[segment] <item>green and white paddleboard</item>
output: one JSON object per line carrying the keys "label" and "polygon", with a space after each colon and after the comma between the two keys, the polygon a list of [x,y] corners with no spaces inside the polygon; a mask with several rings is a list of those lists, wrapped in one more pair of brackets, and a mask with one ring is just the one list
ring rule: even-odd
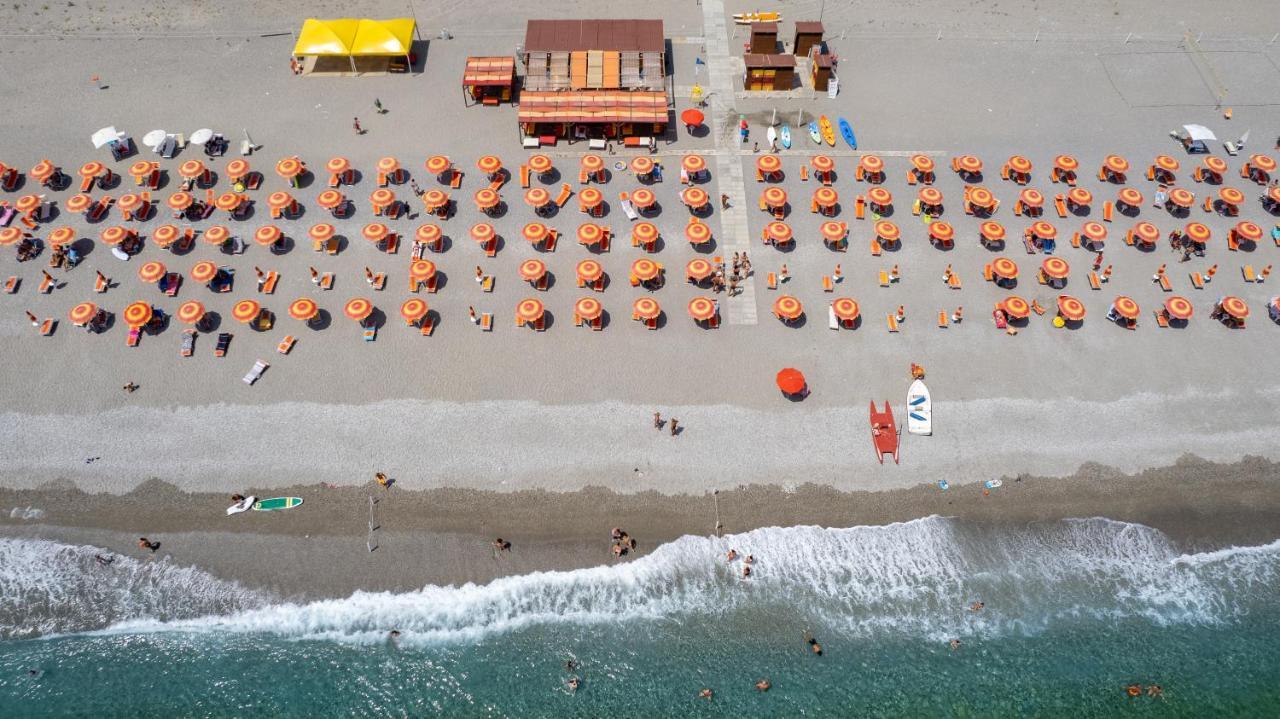
{"label": "green and white paddleboard", "polygon": [[256,511],[268,511],[290,509],[299,506],[303,503],[303,499],[298,497],[278,497],[258,501],[253,504],[252,509]]}

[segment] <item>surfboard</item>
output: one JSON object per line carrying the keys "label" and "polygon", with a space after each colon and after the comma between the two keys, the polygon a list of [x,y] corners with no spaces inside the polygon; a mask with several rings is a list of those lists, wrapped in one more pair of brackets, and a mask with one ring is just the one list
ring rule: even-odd
{"label": "surfboard", "polygon": [[857,140],[851,126],[845,118],[839,117],[838,122],[841,134],[846,142],[849,144],[852,149],[857,149]]}
{"label": "surfboard", "polygon": [[909,434],[928,436],[932,434],[931,417],[931,398],[928,388],[920,379],[913,381],[908,390],[907,397],[908,430]]}
{"label": "surfboard", "polygon": [[835,141],[834,131],[830,121],[824,114],[819,119],[819,126],[824,140],[828,146],[834,147]]}
{"label": "surfboard", "polygon": [[299,506],[303,503],[303,499],[298,497],[278,497],[258,501],[253,504],[252,509],[256,511],[270,511],[286,509],[290,509]]}
{"label": "surfboard", "polygon": [[776,22],[782,19],[781,13],[765,11],[767,12],[740,13],[732,15],[736,24],[751,24],[757,22]]}
{"label": "surfboard", "polygon": [[809,135],[814,143],[821,145],[822,141],[822,135],[817,121],[813,121],[808,124]]}
{"label": "surfboard", "polygon": [[1001,479],[994,479],[992,480],[988,480],[984,482],[984,487],[987,489],[993,489],[1001,487],[1003,483]]}
{"label": "surfboard", "polygon": [[256,497],[252,496],[248,496],[243,500],[227,508],[226,512],[228,516],[244,512],[252,508],[256,501]]}
{"label": "surfboard", "polygon": [[782,146],[786,149],[791,149],[791,133],[789,125],[783,125],[780,130],[780,139]]}
{"label": "surfboard", "polygon": [[767,131],[766,136],[769,143],[771,147],[776,145],[778,138],[778,133],[776,127],[770,126]]}

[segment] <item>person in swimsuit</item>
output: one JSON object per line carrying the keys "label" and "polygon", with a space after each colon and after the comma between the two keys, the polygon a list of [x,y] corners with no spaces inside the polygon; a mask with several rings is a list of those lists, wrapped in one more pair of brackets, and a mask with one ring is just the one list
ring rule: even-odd
{"label": "person in swimsuit", "polygon": [[731,548],[727,553],[726,558],[729,563],[735,561],[738,557],[736,550]]}
{"label": "person in swimsuit", "polygon": [[755,687],[758,691],[763,692],[767,692],[771,687],[771,683],[766,679],[761,679],[755,683]]}

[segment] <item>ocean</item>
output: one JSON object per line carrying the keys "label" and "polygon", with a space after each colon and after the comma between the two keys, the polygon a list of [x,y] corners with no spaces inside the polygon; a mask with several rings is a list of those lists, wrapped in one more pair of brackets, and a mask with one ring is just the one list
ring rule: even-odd
{"label": "ocean", "polygon": [[[718,538],[686,536],[629,562],[580,570],[507,577],[482,586],[436,587],[401,594],[369,593],[304,604],[287,603],[191,568],[119,557],[107,568],[93,560],[99,548],[0,538],[0,717],[446,716],[467,717],[611,716],[1106,717],[1270,717],[1280,711],[1280,543],[1187,554],[1156,529],[1097,518],[1007,526],[931,517],[900,524],[839,529],[769,528]],[[755,558],[750,579],[724,557],[730,548]],[[823,646],[821,657],[810,651],[809,635]],[[1145,688],[1137,698],[1125,691],[1133,683]],[[1144,692],[1153,683],[1164,690],[1157,698]],[[772,684],[766,693],[753,686],[763,678]]]}

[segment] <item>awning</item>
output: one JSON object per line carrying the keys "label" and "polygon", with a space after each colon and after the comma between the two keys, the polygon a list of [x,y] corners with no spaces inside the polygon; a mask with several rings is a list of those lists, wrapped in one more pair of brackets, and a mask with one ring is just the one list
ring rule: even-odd
{"label": "awning", "polygon": [[515,62],[513,57],[467,57],[462,83],[464,87],[491,86],[512,86],[515,72]]}
{"label": "awning", "polygon": [[352,18],[321,20],[310,18],[304,21],[292,54],[299,56],[349,56],[360,21]]}
{"label": "awning", "polygon": [[604,91],[552,92],[527,91],[521,94],[518,118],[520,123],[544,123],[567,122],[590,123],[623,122],[648,123],[666,123],[668,119],[666,95],[661,92],[636,91],[632,92]]}
{"label": "awning", "polygon": [[380,56],[405,56],[410,55],[415,25],[414,20],[409,18],[397,18],[384,20],[360,19],[351,48],[351,55],[359,57]]}

